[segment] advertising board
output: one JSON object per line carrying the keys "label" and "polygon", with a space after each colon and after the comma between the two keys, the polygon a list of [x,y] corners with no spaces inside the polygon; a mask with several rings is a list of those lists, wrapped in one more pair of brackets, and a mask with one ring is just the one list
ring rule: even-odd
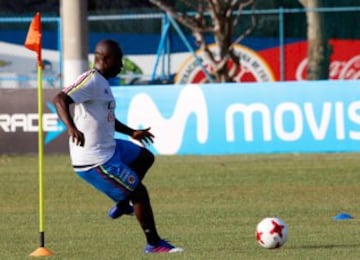
{"label": "advertising board", "polygon": [[[153,146],[149,147],[156,154],[172,155],[195,154],[203,155],[218,154],[267,153],[340,152],[360,151],[360,108],[359,81],[307,81],[252,83],[169,85],[126,87],[112,87],[117,103],[115,112],[118,119],[134,128],[150,127],[156,138]],[[18,153],[37,152],[37,137],[38,125],[36,89],[0,89],[0,153]],[[44,134],[45,151],[49,153],[60,153],[68,151],[66,128],[58,118],[51,100],[58,90],[47,88],[44,92]]]}

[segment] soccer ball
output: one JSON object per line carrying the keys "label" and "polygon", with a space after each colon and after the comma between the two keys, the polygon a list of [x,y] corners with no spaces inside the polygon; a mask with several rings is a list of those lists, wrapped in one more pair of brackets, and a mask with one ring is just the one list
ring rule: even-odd
{"label": "soccer ball", "polygon": [[279,248],[284,245],[287,240],[288,234],[288,229],[284,221],[276,217],[268,217],[263,219],[258,223],[258,224],[256,228],[256,239],[259,244],[263,247],[269,249]]}

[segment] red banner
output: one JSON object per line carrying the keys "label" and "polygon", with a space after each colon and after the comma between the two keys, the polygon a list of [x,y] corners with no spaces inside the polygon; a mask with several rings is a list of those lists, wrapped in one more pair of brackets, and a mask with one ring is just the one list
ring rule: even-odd
{"label": "red banner", "polygon": [[[330,72],[329,79],[335,80],[346,79],[344,80],[360,79],[360,40],[335,40],[329,40],[333,50],[330,59]],[[285,75],[284,79],[288,81],[297,80],[306,80],[307,58],[307,41],[285,44],[284,51],[285,60],[284,63],[284,69]],[[277,80],[280,80],[280,63],[279,56],[280,58],[279,47],[268,49],[258,52],[268,63],[272,69]]]}
{"label": "red banner", "polygon": [[[241,67],[234,78],[235,82],[255,82],[278,81],[281,79],[280,64],[280,47],[275,47],[259,51],[255,51],[247,47],[240,45],[235,45],[234,50],[240,58]],[[332,51],[330,59],[330,68],[329,79],[334,80],[345,80],[360,79],[360,40],[336,40],[330,40]],[[295,81],[306,80],[307,62],[307,41],[301,41],[284,45],[284,81]],[[205,74],[193,56],[189,57],[180,68],[175,77],[175,83],[185,84],[190,83],[206,83],[208,80]],[[208,61],[203,51],[199,50],[196,55],[202,60],[203,66],[211,73],[213,69]],[[210,49],[212,49],[215,56],[217,55],[216,49],[216,45],[210,45]],[[230,71],[233,67],[231,61],[228,66]]]}

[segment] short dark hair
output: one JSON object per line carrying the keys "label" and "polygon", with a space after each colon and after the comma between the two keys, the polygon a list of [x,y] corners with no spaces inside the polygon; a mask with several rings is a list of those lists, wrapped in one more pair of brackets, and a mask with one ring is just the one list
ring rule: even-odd
{"label": "short dark hair", "polygon": [[99,41],[96,46],[95,50],[95,54],[97,51],[96,51],[99,47],[100,48],[106,47],[105,48],[110,50],[116,54],[119,54],[117,55],[122,56],[123,54],[122,50],[118,43],[118,42],[115,41],[110,39],[106,39]]}

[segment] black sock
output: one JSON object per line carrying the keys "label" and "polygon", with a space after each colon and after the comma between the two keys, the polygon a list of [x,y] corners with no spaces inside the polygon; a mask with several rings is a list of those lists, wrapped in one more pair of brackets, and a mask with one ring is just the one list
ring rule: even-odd
{"label": "black sock", "polygon": [[144,228],[144,233],[146,237],[147,243],[154,246],[157,246],[161,240],[161,239],[156,231],[157,230],[145,229]]}

